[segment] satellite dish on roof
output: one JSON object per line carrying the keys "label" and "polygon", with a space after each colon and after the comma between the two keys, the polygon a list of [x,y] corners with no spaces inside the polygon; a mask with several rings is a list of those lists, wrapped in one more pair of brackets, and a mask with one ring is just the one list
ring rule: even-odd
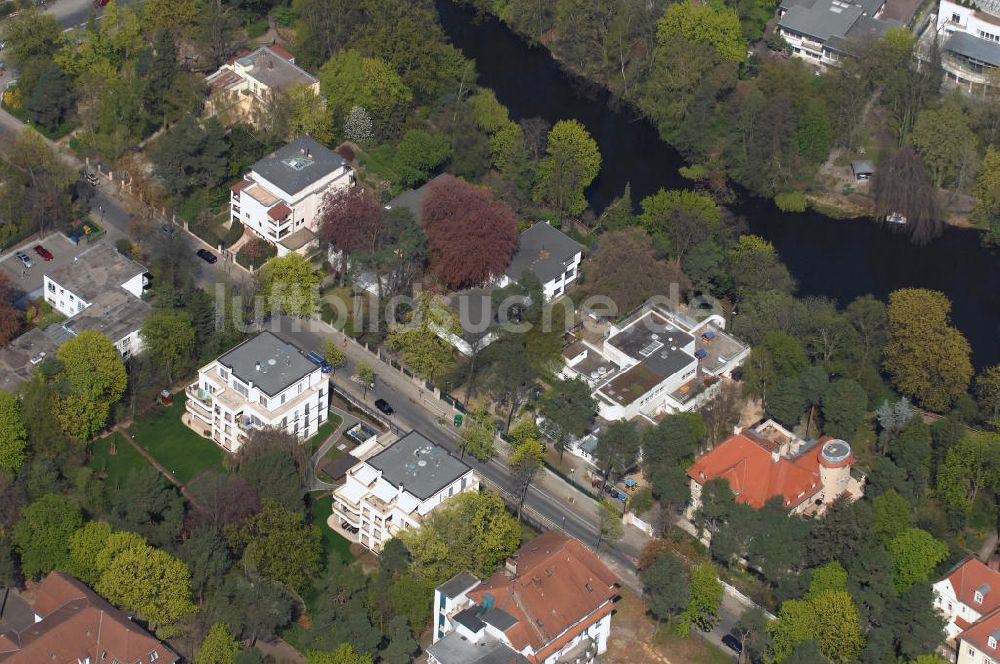
{"label": "satellite dish on roof", "polygon": [[422,459],[420,459],[417,463],[418,467],[424,467],[427,465],[427,461]]}
{"label": "satellite dish on roof", "polygon": [[272,358],[267,361],[268,365],[273,366],[276,364],[276,360],[273,358]]}

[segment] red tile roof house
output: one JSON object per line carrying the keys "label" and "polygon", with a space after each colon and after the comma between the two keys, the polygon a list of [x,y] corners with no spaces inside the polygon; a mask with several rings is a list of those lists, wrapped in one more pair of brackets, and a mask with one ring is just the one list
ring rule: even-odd
{"label": "red tile roof house", "polygon": [[[933,586],[935,598],[934,605],[936,609],[947,621],[946,628],[948,639],[952,640],[982,618],[1000,608],[1000,573],[995,566],[989,566],[970,555]],[[1000,653],[996,653],[995,659],[1000,662]]]}
{"label": "red tile roof house", "polygon": [[180,657],[129,619],[128,615],[112,606],[75,578],[60,572],[52,572],[37,587],[33,604],[14,591],[0,591],[0,664],[175,664]]}
{"label": "red tile roof house", "polygon": [[728,482],[738,502],[759,509],[774,496],[781,496],[789,513],[810,516],[821,516],[829,504],[845,492],[855,500],[863,495],[864,477],[852,477],[853,453],[848,442],[826,436],[816,440],[802,440],[772,420],[767,420],[755,429],[743,429],[698,458],[688,469],[692,498],[687,514],[690,520],[700,506],[703,486],[709,480],[721,478]]}
{"label": "red tile roof house", "polygon": [[566,662],[589,662],[606,651],[612,613],[619,579],[584,545],[559,533],[546,532],[524,546],[506,563],[506,568],[484,582],[467,572],[457,575],[436,589],[434,601],[434,642],[427,651],[429,664],[551,664]]}
{"label": "red tile roof house", "polygon": [[956,642],[957,658],[957,664],[995,664],[1000,661],[1000,609],[995,609],[987,614],[959,635]]}

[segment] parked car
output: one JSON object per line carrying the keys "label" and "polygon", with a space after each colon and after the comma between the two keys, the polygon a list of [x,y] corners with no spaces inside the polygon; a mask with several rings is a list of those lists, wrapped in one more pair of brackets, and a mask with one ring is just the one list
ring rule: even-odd
{"label": "parked car", "polygon": [[317,366],[320,367],[322,373],[330,373],[332,369],[332,365],[326,361],[324,357],[315,351],[311,351],[307,354],[307,358]]}
{"label": "parked car", "polygon": [[196,253],[198,257],[210,264],[216,263],[218,259],[212,252],[206,249],[199,249]]}
{"label": "parked car", "polygon": [[742,650],[742,645],[741,640],[734,635],[730,633],[722,637],[722,644],[729,648],[738,654],[740,654]]}
{"label": "parked car", "polygon": [[30,268],[34,265],[32,261],[28,255],[22,252],[15,252],[15,258],[26,268]]}
{"label": "parked car", "polygon": [[42,258],[46,262],[53,260],[54,257],[52,253],[47,250],[44,246],[40,245],[36,245],[34,248],[35,253]]}
{"label": "parked car", "polygon": [[394,410],[390,404],[384,399],[380,398],[375,401],[376,408],[386,415],[392,415],[394,412]]}

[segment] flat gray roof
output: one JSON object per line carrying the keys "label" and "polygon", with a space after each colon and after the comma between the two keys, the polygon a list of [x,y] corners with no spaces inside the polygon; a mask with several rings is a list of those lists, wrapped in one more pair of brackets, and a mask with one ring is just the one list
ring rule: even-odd
{"label": "flat gray roof", "polygon": [[860,5],[848,3],[843,0],[817,0],[812,6],[796,5],[789,7],[779,21],[779,25],[784,29],[824,42],[833,36],[843,37],[863,13],[863,9]]}
{"label": "flat gray roof", "polygon": [[308,228],[304,226],[279,242],[291,251],[295,251],[305,246],[316,239],[316,234]]}
{"label": "flat gray roof", "polygon": [[662,315],[654,311],[648,311],[628,327],[609,339],[608,343],[630,356],[663,378],[669,377],[686,366],[694,360],[693,356],[684,351],[683,347],[694,342],[694,338],[679,328]]}
{"label": "flat gray roof", "polygon": [[531,270],[544,283],[553,279],[563,273],[576,254],[581,252],[584,247],[544,221],[540,222],[520,234],[518,251],[513,257],[505,272],[508,277],[514,281],[519,281],[527,270]]}
{"label": "flat gray roof", "polygon": [[64,325],[76,333],[86,330],[93,330],[101,333],[113,342],[117,342],[136,330],[141,328],[146,317],[152,309],[149,303],[134,296],[122,289],[104,291],[94,299],[92,305],[68,320]]}
{"label": "flat gray roof", "polygon": [[413,214],[418,223],[422,223],[422,208],[423,202],[427,195],[429,186],[433,183],[440,181],[447,181],[456,179],[451,174],[444,173],[437,176],[418,188],[406,190],[391,200],[385,205],[386,209],[392,209],[402,207],[409,209]]}
{"label": "flat gray roof", "polygon": [[985,40],[963,32],[954,32],[945,44],[944,49],[970,60],[992,66],[1000,66],[1000,44]]}
{"label": "flat gray roof", "polygon": [[485,636],[477,642],[472,642],[465,638],[457,632],[453,631],[440,640],[428,647],[427,652],[433,656],[440,664],[527,664],[528,660],[523,655],[491,636]]}
{"label": "flat gray roof", "polygon": [[454,599],[463,593],[474,587],[480,583],[480,579],[469,572],[463,570],[437,588],[440,592],[450,599]]}
{"label": "flat gray roof", "polygon": [[309,187],[331,173],[348,165],[344,159],[309,136],[301,136],[254,164],[253,171],[288,194],[293,195]]}
{"label": "flat gray roof", "polygon": [[852,162],[852,171],[856,174],[872,174],[874,171],[874,167],[872,161],[868,160],[857,160]]}
{"label": "flat gray roof", "polygon": [[279,55],[266,46],[262,46],[250,54],[237,59],[238,64],[245,65],[248,60],[253,66],[247,70],[249,74],[263,83],[269,88],[284,91],[297,84],[310,85],[317,83],[318,79],[283,57]]}
{"label": "flat gray roof", "polygon": [[444,448],[434,443],[418,432],[412,431],[385,450],[367,460],[368,464],[382,472],[382,477],[391,484],[406,491],[421,500],[426,500],[471,470],[470,466],[452,455]]}
{"label": "flat gray roof", "polygon": [[275,396],[319,368],[306,358],[301,349],[294,345],[280,339],[270,332],[266,331],[246,341],[218,358],[219,363],[229,368],[233,375],[245,383],[252,383],[270,396]]}
{"label": "flat gray roof", "polygon": [[88,302],[93,302],[99,294],[110,289],[116,289],[137,275],[146,273],[147,269],[140,264],[122,255],[112,246],[102,240],[89,247],[71,262],[46,274],[50,280],[67,289]]}

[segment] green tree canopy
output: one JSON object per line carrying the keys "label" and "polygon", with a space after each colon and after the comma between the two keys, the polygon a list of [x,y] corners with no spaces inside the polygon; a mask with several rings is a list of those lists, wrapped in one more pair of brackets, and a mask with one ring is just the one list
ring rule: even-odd
{"label": "green tree canopy", "polygon": [[28,433],[22,418],[20,403],[15,395],[8,393],[0,393],[0,472],[16,473],[27,459],[26,449]]}
{"label": "green tree canopy", "polygon": [[202,643],[194,659],[195,664],[234,664],[239,647],[239,645],[235,639],[229,632],[224,624],[216,623],[211,626],[208,634]]}
{"label": "green tree canopy", "polygon": [[62,369],[56,379],[66,385],[66,395],[59,398],[60,403],[54,411],[66,433],[81,441],[88,440],[106,425],[111,405],[123,395],[127,385],[127,375],[121,355],[109,339],[97,331],[85,330],[62,344],[55,355],[62,364]]}
{"label": "green tree canopy", "polygon": [[690,582],[679,559],[671,554],[664,554],[657,557],[652,564],[642,570],[642,579],[649,597],[648,604],[649,610],[659,620],[672,620],[686,609],[690,602]]}
{"label": "green tree canopy", "polygon": [[238,529],[231,528],[230,540],[236,550],[243,550],[242,564],[245,569],[253,570],[264,577],[284,584],[301,592],[321,567],[321,534],[317,526],[304,523],[301,513],[291,511],[272,500],[264,499],[262,511],[251,517]]}
{"label": "green tree canopy", "polygon": [[888,319],[889,339],[885,349],[884,366],[901,392],[931,410],[944,411],[959,397],[966,393],[973,371],[970,359],[971,349],[964,336],[950,324],[951,303],[945,295],[936,291],[909,288],[895,291],[889,296]]}
{"label": "green tree canopy", "polygon": [[384,61],[378,58],[364,56],[356,50],[342,50],[324,64],[318,74],[322,93],[328,98],[328,106],[337,128],[342,128],[352,108],[357,107],[364,108],[372,118],[374,137],[380,141],[397,134],[401,129],[413,97],[412,93],[397,73]]}
{"label": "green tree canopy", "polygon": [[830,590],[806,600],[788,600],[782,604],[777,620],[770,625],[775,659],[780,661],[789,656],[800,643],[807,641],[815,641],[821,653],[833,662],[853,662],[861,652],[865,643],[859,613],[850,595],[845,590]]}
{"label": "green tree canopy", "polygon": [[925,581],[931,578],[937,566],[948,555],[948,546],[926,531],[918,528],[909,528],[894,536],[888,543],[888,549],[893,561],[892,572],[893,583],[898,592],[902,592],[918,581]]}
{"label": "green tree canopy", "polygon": [[864,390],[857,382],[846,378],[835,381],[825,390],[822,400],[822,410],[824,422],[824,433],[836,438],[851,439],[857,432],[859,427],[864,420],[867,408],[867,395]]}
{"label": "green tree canopy", "polygon": [[588,207],[583,193],[600,171],[601,157],[597,144],[583,125],[575,120],[563,120],[556,123],[549,133],[545,157],[538,166],[534,195],[536,200],[543,201],[563,218],[581,213]]}
{"label": "green tree canopy", "polygon": [[742,62],[746,57],[747,48],[742,35],[742,30],[739,18],[735,11],[720,3],[699,4],[688,0],[670,5],[657,24],[657,36],[660,43],[665,44],[680,37],[695,43],[706,43],[714,48],[720,59],[733,62]]}
{"label": "green tree canopy", "polygon": [[274,313],[281,312],[293,316],[308,317],[315,311],[318,294],[319,276],[308,261],[302,255],[292,252],[282,257],[276,257],[269,260],[261,267],[260,274],[261,291],[265,299],[267,310]]}
{"label": "green tree canopy", "polygon": [[80,527],[83,521],[80,508],[74,500],[66,496],[45,494],[22,510],[21,518],[14,528],[12,540],[19,554],[24,575],[30,577],[57,569],[66,569],[70,563],[69,545],[72,536]]}
{"label": "green tree canopy", "polygon": [[173,384],[175,376],[187,370],[195,356],[195,332],[191,316],[188,312],[182,310],[164,309],[155,309],[143,323],[141,334],[145,353],[148,353],[155,364],[164,370],[168,383]]}

